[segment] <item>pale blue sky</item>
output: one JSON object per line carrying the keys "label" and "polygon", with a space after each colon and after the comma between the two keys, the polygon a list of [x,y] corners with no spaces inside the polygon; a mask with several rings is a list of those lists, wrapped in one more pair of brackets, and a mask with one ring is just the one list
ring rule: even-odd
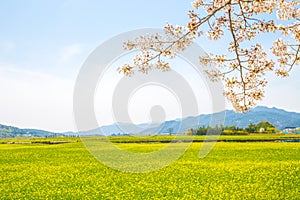
{"label": "pale blue sky", "polygon": [[181,23],[185,21],[186,17],[186,11],[190,8],[190,4],[182,1],[149,1],[93,1],[73,0],[41,1],[37,0],[31,1],[2,1],[0,9],[0,16],[1,36],[0,40],[1,48],[1,63],[18,63],[22,64],[22,69],[26,68],[34,70],[51,72],[58,75],[60,70],[66,71],[63,76],[78,70],[73,67],[66,69],[55,69],[58,61],[57,57],[62,56],[64,48],[69,48],[69,51],[74,51],[74,55],[78,50],[78,62],[83,61],[89,53],[99,44],[103,41],[117,34],[134,29],[148,27],[162,27],[167,20],[174,23]]}
{"label": "pale blue sky", "polygon": [[[38,128],[57,131],[73,130],[72,103],[73,86],[80,67],[89,54],[102,42],[117,34],[135,29],[149,27],[162,28],[167,21],[173,24],[184,24],[188,21],[187,12],[191,7],[189,0],[153,0],[149,1],[137,0],[117,1],[51,0],[12,0],[8,1],[2,0],[0,8],[0,88],[1,92],[0,105],[0,123],[23,127]],[[274,106],[288,110],[300,112],[300,84],[299,73],[299,66],[288,79],[280,79],[270,74],[270,85],[267,89],[266,98],[260,105]],[[218,50],[224,46],[223,41],[210,46],[204,39],[197,41],[208,52]],[[263,43],[269,38],[262,38]],[[202,112],[209,112],[208,109]],[[103,120],[107,123],[111,122]]]}

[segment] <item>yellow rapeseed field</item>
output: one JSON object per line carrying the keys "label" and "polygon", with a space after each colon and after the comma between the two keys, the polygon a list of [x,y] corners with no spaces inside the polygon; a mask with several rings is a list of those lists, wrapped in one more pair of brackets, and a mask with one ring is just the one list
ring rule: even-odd
{"label": "yellow rapeseed field", "polygon": [[[291,199],[300,199],[300,143],[267,142],[245,143],[230,142],[232,143],[218,142],[209,155],[202,159],[198,157],[199,150],[201,143],[193,143],[183,156],[170,165],[162,169],[147,173],[125,173],[107,167],[94,158],[85,148],[79,139],[77,142],[62,144],[0,144],[0,199]],[[119,147],[125,150],[147,152],[164,147],[164,143],[146,143],[142,144],[132,143],[119,143]],[[174,148],[179,147],[183,143],[174,143]]]}

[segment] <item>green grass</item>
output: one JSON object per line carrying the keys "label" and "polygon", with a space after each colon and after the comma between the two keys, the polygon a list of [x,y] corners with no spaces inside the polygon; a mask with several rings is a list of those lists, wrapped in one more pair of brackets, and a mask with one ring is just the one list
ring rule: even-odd
{"label": "green grass", "polygon": [[170,136],[166,135],[144,136],[139,137],[131,136],[112,136],[108,138],[113,142],[118,143],[150,142],[165,142],[173,140],[192,140],[199,141],[207,139],[210,140],[216,140],[214,139],[223,140],[275,140],[296,139],[300,139],[300,134],[251,134],[249,135],[227,135],[215,136],[213,135],[208,138],[205,137],[207,136],[189,136],[183,135],[173,136],[175,135]]}
{"label": "green grass", "polygon": [[56,141],[73,142],[77,142],[81,139],[80,138],[72,137],[63,137],[45,138],[38,138],[20,137],[16,137],[14,138],[4,138],[0,139],[0,144],[11,143],[40,143],[50,141]]}
{"label": "green grass", "polygon": [[[229,143],[219,142],[207,157],[201,159],[197,157],[202,143],[193,143],[182,157],[167,167],[160,170],[148,173],[137,174],[121,172],[108,168],[96,160],[85,148],[81,141],[70,143],[53,145],[39,144],[0,144],[0,199],[300,199],[300,143],[277,143],[273,142],[241,143]],[[164,147],[164,143],[120,143],[119,146],[123,149],[138,152],[147,152]],[[181,143],[174,143],[174,148],[180,147]]]}

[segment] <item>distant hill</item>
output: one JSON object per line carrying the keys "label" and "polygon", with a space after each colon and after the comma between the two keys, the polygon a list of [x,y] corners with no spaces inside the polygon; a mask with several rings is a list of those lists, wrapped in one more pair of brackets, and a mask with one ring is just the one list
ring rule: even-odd
{"label": "distant hill", "polygon": [[33,129],[21,129],[13,126],[9,126],[3,125],[0,124],[0,138],[7,138],[19,136],[36,137],[51,137],[60,136],[64,136],[65,134],[60,133],[56,133],[43,130]]}
{"label": "distant hill", "polygon": [[282,109],[274,108],[276,107],[270,108],[262,106],[258,106],[250,111],[250,112],[243,114],[239,113],[235,113],[235,112],[231,110],[226,112],[226,118],[225,125],[234,125],[238,126],[242,128],[246,127],[249,123],[258,123],[264,121],[268,121],[281,130],[288,126],[296,127],[300,127],[300,113],[293,112],[289,112]]}
{"label": "distant hill", "polygon": [[[211,125],[214,126],[211,122],[212,114],[206,114],[193,117],[189,117],[181,119],[171,120],[165,122],[161,124],[146,124],[146,123],[137,125],[125,123],[115,123],[117,124],[103,126],[98,129],[88,132],[91,134],[100,132],[104,135],[135,134],[163,134],[170,133],[185,132],[191,128],[198,128],[198,127]],[[221,113],[216,113],[217,124],[224,124],[224,126],[236,126],[241,128],[245,128],[251,123],[256,124],[263,121],[267,121],[273,124],[277,128],[281,130],[288,126],[300,127],[300,113],[288,112],[282,109],[274,108],[270,108],[262,106],[257,107],[252,109],[247,113],[236,113],[232,110],[225,110],[225,120],[224,122]]]}
{"label": "distant hill", "polygon": [[[201,115],[182,119],[170,120],[160,124],[149,124],[145,123],[137,125],[126,123],[117,123],[110,125],[103,126],[97,129],[89,131],[83,133],[83,135],[112,135],[135,134],[163,134],[171,132],[173,133],[184,132],[191,128],[196,128],[210,125],[212,114],[204,114],[206,115]],[[282,109],[274,108],[270,108],[261,106],[251,109],[249,113],[236,113],[231,110],[225,110],[226,118],[225,116],[224,126],[236,126],[244,129],[248,124],[252,123],[256,124],[263,121],[268,121],[281,130],[288,126],[296,127],[300,127],[300,113],[292,112],[288,112]],[[6,137],[25,136],[46,137],[78,135],[74,132],[56,133],[34,129],[20,129],[16,127],[1,125],[0,123],[0,138]],[[215,115],[219,124],[223,123],[222,118],[218,119],[220,113]]]}

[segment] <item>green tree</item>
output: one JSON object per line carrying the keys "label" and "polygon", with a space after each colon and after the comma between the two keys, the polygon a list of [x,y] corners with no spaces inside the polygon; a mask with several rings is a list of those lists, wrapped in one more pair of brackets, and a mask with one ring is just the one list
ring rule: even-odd
{"label": "green tree", "polygon": [[186,133],[186,135],[193,135],[193,131],[195,130],[192,129],[188,129]]}
{"label": "green tree", "polygon": [[256,132],[267,133],[275,133],[276,131],[276,127],[269,122],[265,121],[266,122],[261,122],[256,125],[257,129],[256,127]]}
{"label": "green tree", "polygon": [[255,124],[251,123],[244,129],[249,133],[255,133],[257,130],[257,126]]}

